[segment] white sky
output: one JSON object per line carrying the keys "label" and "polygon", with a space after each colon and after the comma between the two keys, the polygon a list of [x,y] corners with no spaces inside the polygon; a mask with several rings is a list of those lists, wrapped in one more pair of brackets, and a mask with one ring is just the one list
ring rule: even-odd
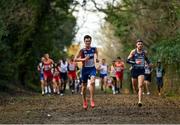
{"label": "white sky", "polygon": [[[99,40],[97,36],[99,36],[98,33],[98,32],[105,21],[104,18],[106,15],[104,13],[100,12],[92,12],[88,11],[89,10],[94,10],[95,8],[93,3],[89,0],[87,0],[87,2],[86,6],[84,7],[79,6],[76,8],[80,11],[76,12],[73,13],[73,14],[77,19],[77,25],[79,28],[79,29],[76,35],[74,41],[76,42],[80,42],[82,46],[83,44],[83,36],[87,34],[92,36],[92,46],[96,46],[98,47],[97,43],[101,43],[97,41]],[[106,4],[105,3],[111,0],[97,0],[95,1],[99,4],[98,5],[104,8]],[[84,0],[77,0],[78,2],[82,4],[82,1]],[[85,11],[85,9],[86,7],[87,11]]]}

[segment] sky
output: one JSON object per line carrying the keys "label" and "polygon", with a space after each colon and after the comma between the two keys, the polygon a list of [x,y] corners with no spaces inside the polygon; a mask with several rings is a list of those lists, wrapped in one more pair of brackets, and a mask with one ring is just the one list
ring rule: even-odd
{"label": "sky", "polygon": [[[97,36],[100,36],[98,35],[100,28],[101,30],[101,26],[104,25],[105,20],[104,18],[106,15],[104,13],[100,12],[93,12],[87,10],[94,10],[95,10],[94,4],[89,0],[87,0],[86,6],[82,7],[83,6],[79,6],[76,8],[80,11],[76,12],[73,13],[73,14],[77,19],[77,23],[78,31],[75,37],[74,41],[78,43],[79,42],[80,42],[82,47],[83,45],[83,36],[87,34],[92,36],[92,46],[99,46],[99,47],[101,46],[97,44],[99,40]],[[111,0],[95,0],[98,4],[100,6],[104,8],[106,4],[105,3]],[[81,5],[83,2],[83,0],[77,0]],[[84,9],[88,9],[86,10]]]}

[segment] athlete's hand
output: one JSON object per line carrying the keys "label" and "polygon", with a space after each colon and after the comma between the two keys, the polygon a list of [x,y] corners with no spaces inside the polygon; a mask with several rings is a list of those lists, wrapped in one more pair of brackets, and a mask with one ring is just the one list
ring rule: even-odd
{"label": "athlete's hand", "polygon": [[90,58],[91,57],[87,56],[84,58],[84,61],[88,61]]}
{"label": "athlete's hand", "polygon": [[96,59],[96,63],[99,63],[99,59]]}

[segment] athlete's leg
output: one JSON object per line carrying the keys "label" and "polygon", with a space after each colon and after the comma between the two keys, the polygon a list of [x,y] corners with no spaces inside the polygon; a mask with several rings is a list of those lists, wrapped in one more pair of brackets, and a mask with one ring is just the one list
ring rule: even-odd
{"label": "athlete's leg", "polygon": [[112,88],[113,94],[117,94],[114,92],[116,91],[115,82],[114,78],[112,77],[111,76],[112,82]]}
{"label": "athlete's leg", "polygon": [[117,90],[119,94],[120,91],[120,80],[118,76],[116,76],[116,79],[117,83],[116,81],[117,85]]}
{"label": "athlete's leg", "polygon": [[103,78],[100,74],[100,79],[101,87],[101,91],[105,90],[104,89],[103,85],[104,87],[104,83]]}
{"label": "athlete's leg", "polygon": [[86,99],[86,95],[87,83],[84,83],[83,81],[82,86],[82,93],[83,101],[87,100]]}
{"label": "athlete's leg", "polygon": [[60,88],[61,82],[60,81],[62,80],[58,79],[56,88],[57,94],[60,94]]}
{"label": "athlete's leg", "polygon": [[72,95],[75,91],[75,77],[73,77],[72,80]]}
{"label": "athlete's leg", "polygon": [[55,78],[53,78],[53,93],[54,93],[58,92],[56,90],[57,86],[57,82]]}
{"label": "athlete's leg", "polygon": [[48,92],[47,81],[47,76],[44,72],[44,82],[45,94],[49,93]]}
{"label": "athlete's leg", "polygon": [[42,79],[40,80],[41,84],[41,89],[42,95],[44,95],[44,91],[45,87],[44,84],[44,80]]}
{"label": "athlete's leg", "polygon": [[150,82],[147,80],[146,79],[145,84],[147,95],[149,95],[150,94],[149,87]]}
{"label": "athlete's leg", "polygon": [[90,95],[91,107],[93,108],[95,106],[94,103],[94,97],[95,83],[95,76],[91,76],[90,83],[90,89],[89,87]]}
{"label": "athlete's leg", "polygon": [[144,75],[139,75],[138,78],[138,89],[139,87],[138,96],[138,104],[140,104],[139,106],[143,105],[140,103],[142,103],[142,89],[144,81]]}
{"label": "athlete's leg", "polygon": [[104,76],[103,80],[104,82],[104,90],[106,93],[107,85],[108,85],[107,80],[107,76]]}
{"label": "athlete's leg", "polygon": [[69,89],[72,90],[72,88],[73,80],[72,75],[70,75],[68,76],[69,80]]}
{"label": "athlete's leg", "polygon": [[67,81],[68,77],[67,79],[67,74],[65,74],[64,85],[63,91],[65,92],[66,90]]}
{"label": "athlete's leg", "polygon": [[87,87],[87,83],[83,82],[82,85],[82,94],[83,104],[83,108],[86,109],[87,109],[88,105],[87,104],[86,93]]}
{"label": "athlete's leg", "polygon": [[138,90],[137,89],[137,78],[132,78],[132,82],[133,94],[137,94]]}
{"label": "athlete's leg", "polygon": [[61,80],[60,91],[61,95],[63,95],[64,82],[63,77]]}
{"label": "athlete's leg", "polygon": [[49,75],[47,79],[48,92],[50,95],[52,91],[51,89],[53,85],[52,79]]}
{"label": "athlete's leg", "polygon": [[117,91],[117,82],[116,77],[113,77],[114,84],[115,88],[115,91]]}
{"label": "athlete's leg", "polygon": [[119,78],[120,80],[120,87],[122,90],[122,86],[123,82],[122,84],[123,78],[123,73],[121,73]]}

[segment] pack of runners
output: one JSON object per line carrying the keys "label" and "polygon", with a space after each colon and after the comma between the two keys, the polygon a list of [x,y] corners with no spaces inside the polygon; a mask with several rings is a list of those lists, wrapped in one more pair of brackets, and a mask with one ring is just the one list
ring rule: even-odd
{"label": "pack of runners", "polygon": [[[106,94],[107,89],[111,88],[114,95],[122,93],[123,76],[125,68],[125,62],[119,57],[112,61],[112,64],[108,65],[106,62],[106,59],[99,60],[98,55],[98,51],[96,47],[91,47],[91,43],[92,39],[90,35],[84,35],[84,41],[85,47],[80,50],[76,56],[72,56],[68,59],[64,58],[55,63],[49,56],[50,55],[46,53],[41,59],[41,61],[37,67],[39,72],[40,76],[42,95],[47,95],[51,94],[64,95],[67,87],[68,82],[68,87],[72,94],[76,93],[81,93],[83,102],[83,108],[86,109],[88,108],[88,100],[86,94],[87,89],[87,85],[89,82],[89,87],[88,89],[90,93],[90,104],[93,109],[95,106],[95,101],[94,96],[96,75],[97,71],[99,73],[100,83],[100,89]],[[146,93],[150,95],[149,85],[151,81],[151,74],[153,70],[153,65],[148,58],[147,52],[143,47],[143,41],[139,39],[136,42],[136,48],[132,50],[127,58],[126,62],[131,65],[130,69],[132,82],[133,92],[134,94],[138,94],[138,106],[141,107],[142,105],[142,95]],[[160,60],[157,61],[157,67],[155,68],[158,90],[158,94],[161,95],[161,91],[160,91],[163,86],[163,77],[165,73],[164,69],[161,64]],[[78,68],[77,62],[82,62],[82,68]],[[98,63],[98,65],[95,64]]]}

